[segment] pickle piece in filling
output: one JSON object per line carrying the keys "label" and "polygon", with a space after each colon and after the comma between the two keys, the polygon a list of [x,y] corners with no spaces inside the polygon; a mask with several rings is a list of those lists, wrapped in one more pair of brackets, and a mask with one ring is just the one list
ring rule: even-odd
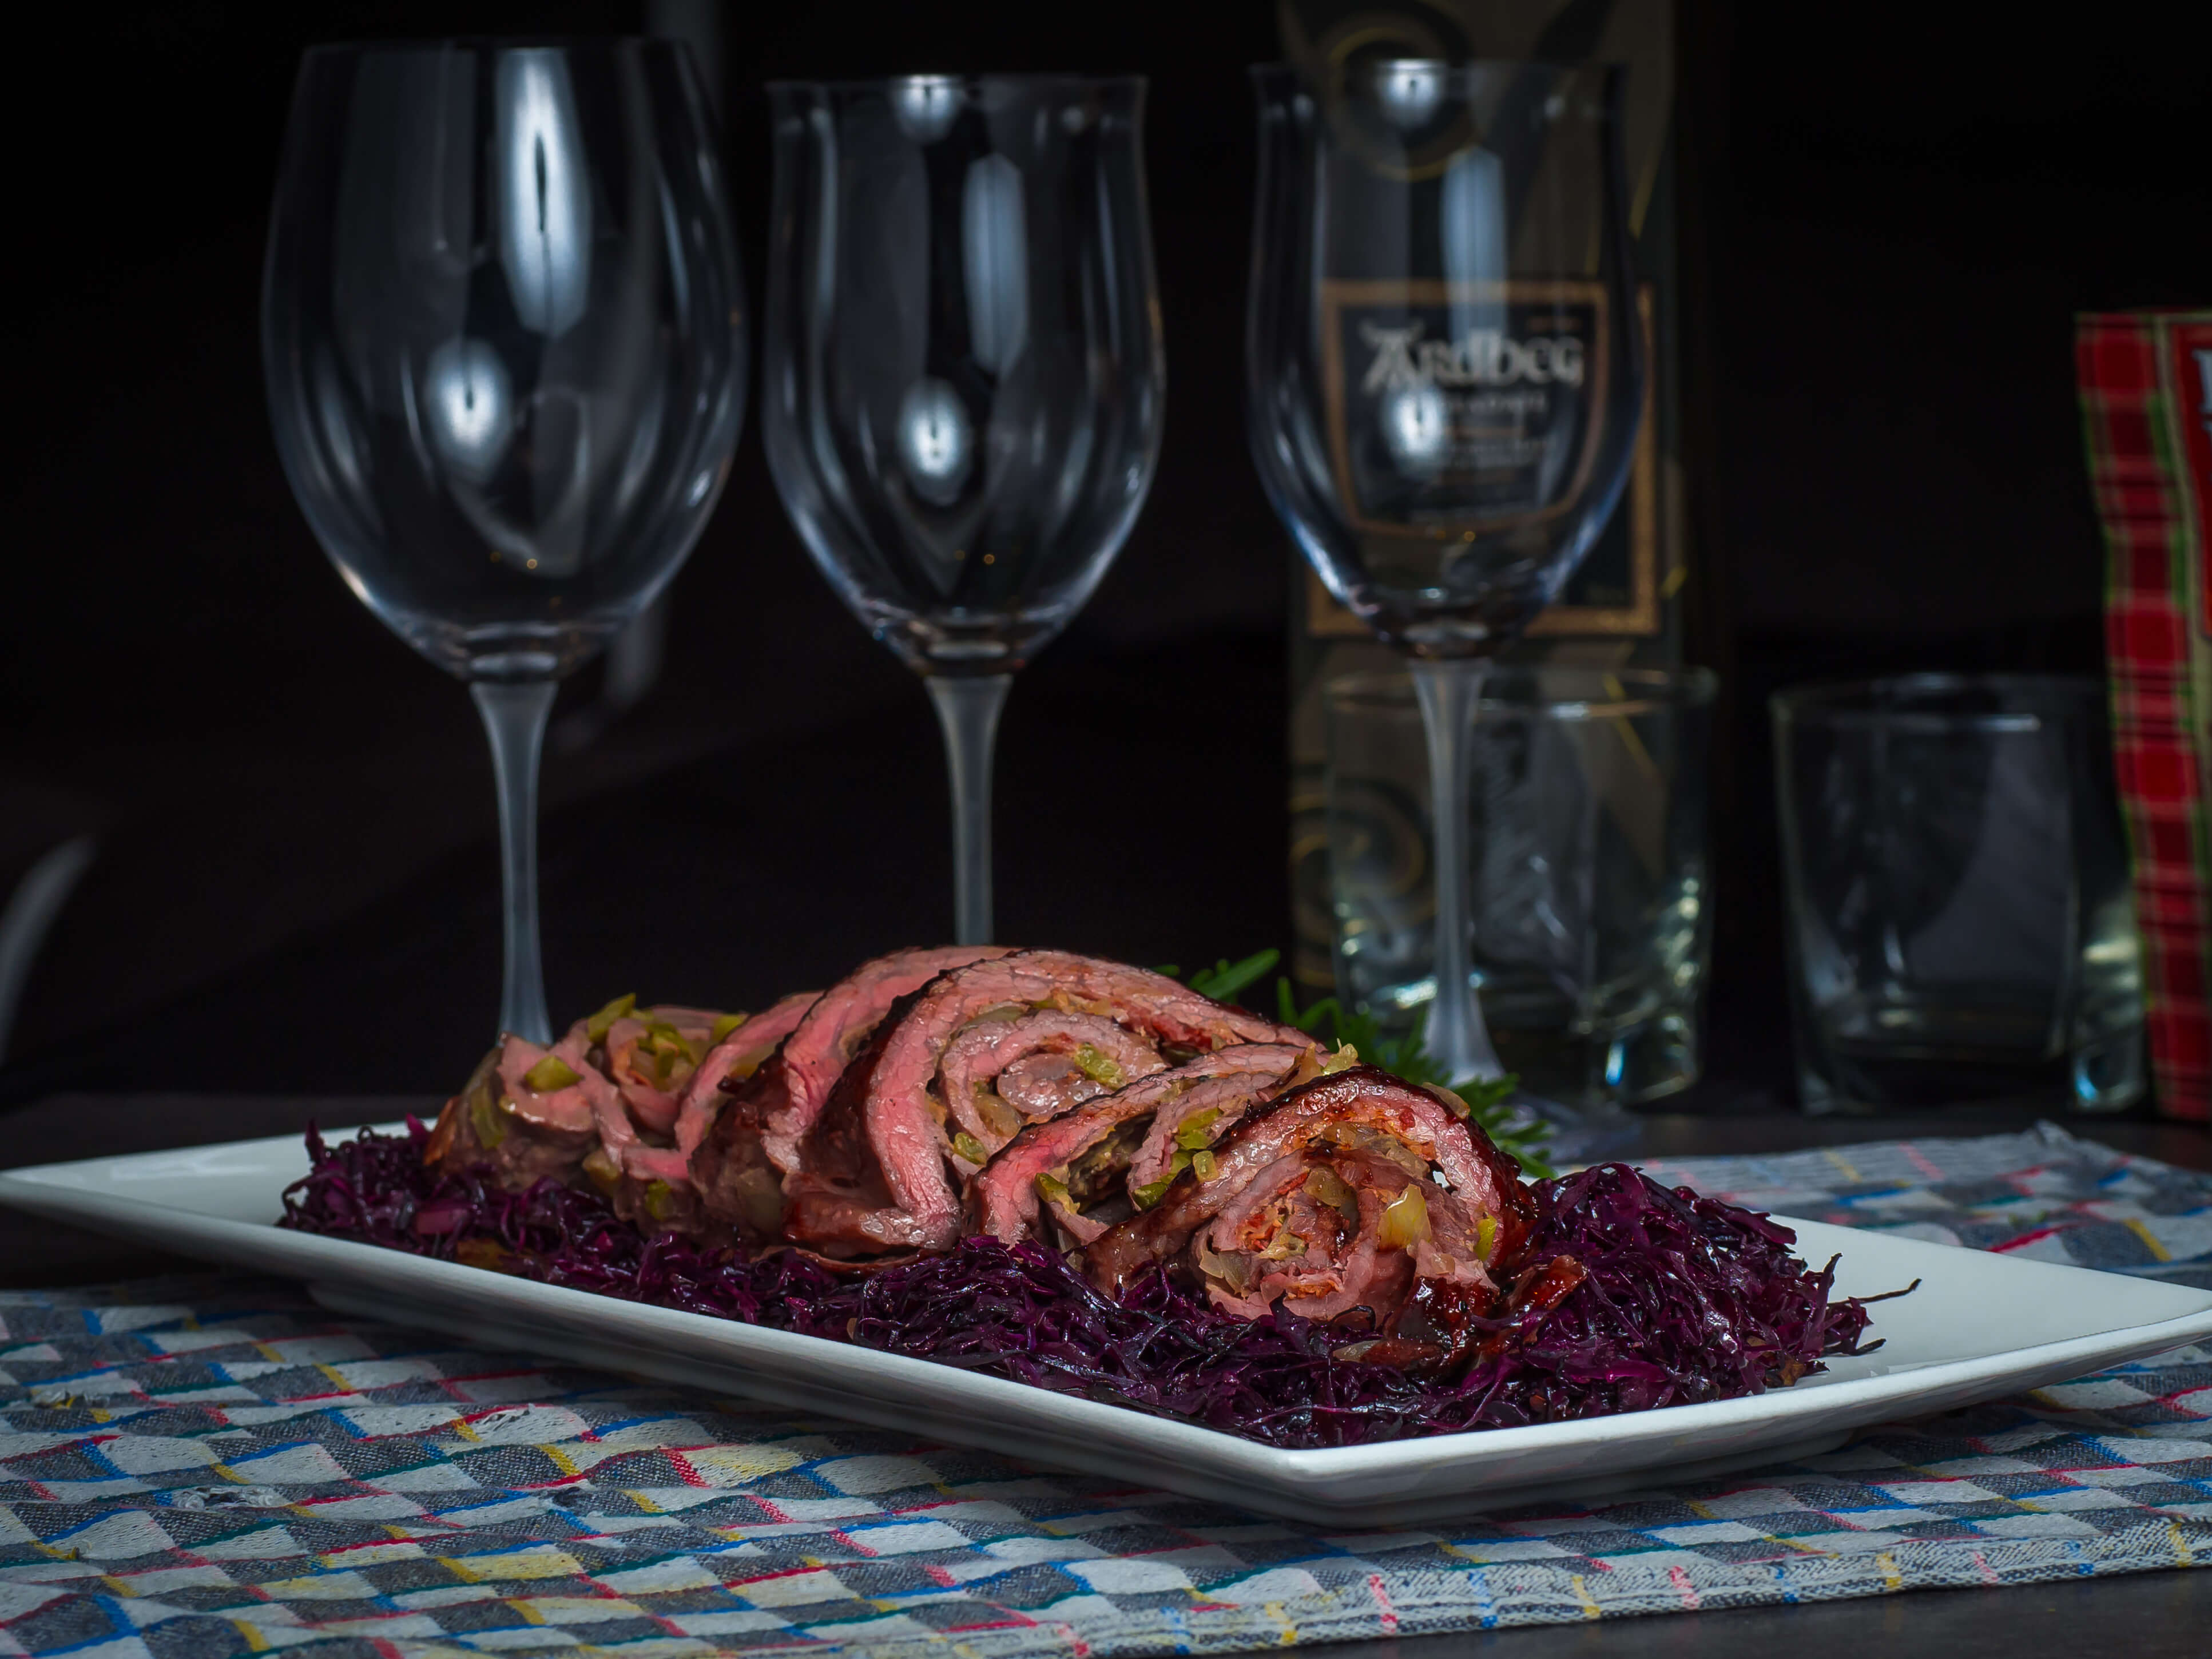
{"label": "pickle piece in filling", "polygon": [[1409,1182],[1382,1212],[1377,1232],[1378,1243],[1384,1247],[1405,1249],[1432,1237],[1425,1199],[1419,1182]]}
{"label": "pickle piece in filling", "polygon": [[1335,1208],[1346,1220],[1357,1223],[1359,1212],[1357,1195],[1330,1165],[1316,1164],[1307,1175],[1303,1184],[1304,1190],[1318,1201]]}
{"label": "pickle piece in filling", "polygon": [[1024,1121],[1018,1110],[1001,1097],[989,1081],[979,1081],[975,1086],[974,1102],[976,1113],[987,1127],[1003,1139],[1009,1140],[1024,1127]]}
{"label": "pickle piece in filling", "polygon": [[540,1094],[550,1094],[581,1082],[580,1075],[557,1056],[549,1053],[526,1073],[523,1080],[531,1090]]}
{"label": "pickle piece in filling", "polygon": [[614,1024],[632,1012],[637,1002],[636,994],[630,993],[611,1000],[589,1017],[586,1022],[586,1034],[588,1046],[595,1047],[604,1044]]}
{"label": "pickle piece in filling", "polygon": [[1209,1132],[1212,1125],[1221,1115],[1221,1108],[1212,1108],[1193,1115],[1176,1129],[1175,1142],[1177,1148],[1194,1153],[1210,1147],[1212,1138]]}
{"label": "pickle piece in filling", "polygon": [[1071,1195],[1062,1170],[1061,1174],[1046,1173],[1035,1176],[1033,1184],[1040,1198],[1049,1203],[1054,1203],[1073,1207]]}
{"label": "pickle piece in filling", "polygon": [[508,1127],[501,1108],[507,1103],[496,1098],[494,1091],[495,1078],[471,1091],[468,1105],[470,1122],[478,1145],[486,1151],[495,1149],[506,1137]]}
{"label": "pickle piece in filling", "polygon": [[1127,1073],[1120,1064],[1091,1043],[1085,1042],[1076,1047],[1071,1057],[1077,1068],[1085,1076],[1105,1085],[1109,1091],[1123,1088],[1128,1080]]}

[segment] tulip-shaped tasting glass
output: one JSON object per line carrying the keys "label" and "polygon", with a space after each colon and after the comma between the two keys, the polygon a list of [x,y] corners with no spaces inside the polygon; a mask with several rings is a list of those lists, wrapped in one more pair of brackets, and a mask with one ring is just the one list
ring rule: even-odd
{"label": "tulip-shaped tasting glass", "polygon": [[1470,975],[1468,738],[1487,665],[1554,596],[1596,539],[1624,489],[1641,410],[1645,370],[1624,204],[1618,69],[1393,59],[1348,63],[1324,86],[1280,66],[1255,70],[1261,154],[1248,324],[1248,434],[1270,500],[1333,594],[1409,660],[1420,698],[1431,772],[1437,921],[1427,1049],[1455,1079],[1499,1076]]}
{"label": "tulip-shaped tasting glass", "polygon": [[1121,547],[1150,487],[1158,449],[1165,385],[1140,153],[1141,80],[1056,76],[911,76],[882,82],[771,86],[775,161],[763,392],[763,442],[782,499],[815,562],[861,623],[926,680],[945,732],[954,804],[956,938],[988,943],[992,931],[989,823],[992,752],[998,716],[1014,672],[1079,611]]}
{"label": "tulip-shaped tasting glass", "polygon": [[504,884],[503,1030],[550,1041],[536,920],[535,824],[538,750],[556,682],[608,641],[670,581],[712,511],[740,429],[744,378],[744,299],[710,115],[688,54],[672,41],[614,40],[560,46],[485,42],[317,47],[298,76],[273,210],[263,292],[264,367],[272,422],[288,478],[314,532],[353,592],[408,643],[469,684],[491,742],[499,790]]}

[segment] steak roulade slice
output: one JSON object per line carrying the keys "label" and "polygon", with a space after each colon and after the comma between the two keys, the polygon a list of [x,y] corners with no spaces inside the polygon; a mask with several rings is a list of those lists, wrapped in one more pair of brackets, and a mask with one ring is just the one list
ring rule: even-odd
{"label": "steak roulade slice", "polygon": [[774,1052],[742,1072],[734,1069],[686,1096],[677,1138],[707,1218],[754,1244],[781,1242],[785,1176],[799,1164],[799,1150],[842,1073],[894,1004],[947,970],[1011,953],[1011,947],[958,946],[903,950],[872,960],[799,1010]]}
{"label": "steak roulade slice", "polygon": [[770,1161],[787,1173],[799,1167],[799,1150],[839,1078],[893,1004],[945,973],[1012,954],[1012,946],[955,946],[900,951],[869,962],[824,994],[792,1034],[760,1080],[764,1088],[781,1089],[784,1098],[769,1103],[763,1115],[765,1150]]}
{"label": "steak roulade slice", "polygon": [[811,992],[784,998],[758,1016],[662,1007],[625,1012],[618,1001],[592,1018],[586,1030],[604,1034],[589,1054],[611,1079],[642,1133],[638,1144],[602,1150],[612,1159],[587,1158],[584,1171],[610,1195],[617,1213],[649,1233],[668,1231],[698,1236],[711,1231],[691,1177],[690,1149],[683,1143],[685,1132],[702,1136],[707,1127],[692,1103],[723,1078],[753,1073],[796,1024],[817,994]]}
{"label": "steak roulade slice", "polygon": [[688,1161],[697,1150],[728,1097],[727,1087],[750,1079],[819,998],[820,993],[808,991],[787,996],[737,1026],[709,1049],[685,1085],[678,1100],[674,1133],[676,1148]]}
{"label": "steak roulade slice", "polygon": [[[1141,1200],[1133,1191],[1143,1156],[1163,1123],[1195,1125],[1182,1133],[1201,1147],[1228,1129],[1252,1104],[1277,1092],[1314,1058],[1311,1048],[1287,1043],[1237,1044],[1142,1079],[1057,1118],[1024,1128],[969,1184],[969,1195],[978,1230],[1011,1243],[1035,1236],[1086,1244],[1135,1212]],[[1192,1151],[1179,1148],[1187,1166]]]}
{"label": "steak roulade slice", "polygon": [[[653,1224],[672,1224],[690,1208],[683,1152],[681,1101],[704,1073],[719,1078],[734,1066],[749,1071],[786,1034],[814,998],[811,994],[787,1000],[757,1018],[670,1006],[636,1011],[633,997],[622,998],[574,1026],[549,1048],[508,1034],[484,1059],[463,1090],[442,1110],[425,1155],[432,1167],[456,1170],[488,1164],[503,1186],[521,1191],[547,1176],[574,1186],[587,1181],[614,1197],[618,1211]],[[678,1146],[667,1145],[672,1127],[678,1133]]]}
{"label": "steak roulade slice", "polygon": [[[1163,1071],[1167,1066],[1154,1044],[1102,1015],[1049,1009],[971,1024],[948,1044],[939,1072],[941,1096],[952,1123],[994,1155],[1029,1122],[1049,1121],[1085,1103]],[[978,1166],[955,1152],[964,1174]]]}
{"label": "steak roulade slice", "polygon": [[[1296,1052],[1293,1066],[1261,1089],[1239,1089],[1224,1080],[1207,1082],[1168,1099],[1153,1115],[1127,1165],[1126,1186],[1138,1211],[1156,1206],[1178,1176],[1192,1165],[1199,1152],[1212,1149],[1255,1104],[1320,1077],[1345,1070],[1358,1060],[1357,1050],[1341,1048],[1332,1056],[1323,1054],[1316,1045]],[[1255,1062],[1239,1070],[1261,1070],[1257,1057],[1291,1045],[1254,1045],[1221,1052],[1220,1060],[1252,1054]]]}
{"label": "steak roulade slice", "polygon": [[1145,1040],[1167,1061],[1180,1062],[1233,1044],[1279,1042],[1310,1044],[1304,1034],[1200,995],[1162,974],[1064,951],[1028,951],[970,965],[938,977],[890,1017],[840,1079],[801,1151],[800,1167],[787,1182],[786,1228],[799,1242],[829,1251],[951,1248],[962,1231],[962,1203],[954,1182],[988,1161],[990,1147],[973,1129],[960,1127],[938,1085],[951,1046],[979,1021],[1017,1023],[1030,1014],[1093,1015]]}
{"label": "steak roulade slice", "polygon": [[1255,1109],[1173,1182],[1155,1206],[1103,1233],[1085,1250],[1085,1265],[1100,1288],[1117,1295],[1152,1267],[1165,1267],[1200,1284],[1218,1308],[1256,1319],[1275,1304],[1316,1322],[1344,1322],[1354,1334],[1389,1343],[1388,1356],[1401,1364],[1446,1363],[1462,1350],[1466,1316],[1487,1313],[1535,1212],[1514,1167],[1478,1128],[1461,1121],[1438,1096],[1364,1065],[1305,1084]]}
{"label": "steak roulade slice", "polygon": [[616,1086],[636,1125],[650,1134],[665,1139],[673,1133],[684,1088],[713,1046],[747,1022],[745,1015],[672,1006],[637,1008],[635,996],[624,996],[580,1023],[592,1063]]}
{"label": "steak roulade slice", "polygon": [[549,1048],[510,1034],[481,1062],[463,1090],[443,1107],[424,1155],[430,1167],[457,1173],[478,1165],[489,1166],[502,1188],[522,1192],[546,1177],[576,1185],[591,1155],[609,1147],[617,1166],[621,1151],[639,1142],[616,1088],[588,1060],[585,1036],[580,1024]]}

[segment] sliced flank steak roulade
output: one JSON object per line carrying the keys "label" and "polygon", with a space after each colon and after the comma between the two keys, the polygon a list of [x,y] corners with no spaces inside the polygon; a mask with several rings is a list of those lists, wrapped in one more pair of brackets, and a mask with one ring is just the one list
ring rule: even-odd
{"label": "sliced flank steak roulade", "polygon": [[617,1003],[603,1010],[588,1024],[605,1035],[588,1054],[616,1085],[642,1133],[640,1145],[604,1149],[620,1166],[612,1180],[599,1160],[587,1160],[586,1171],[612,1199],[617,1213],[650,1232],[669,1231],[694,1234],[706,1230],[702,1207],[692,1182],[687,1134],[696,1142],[707,1127],[694,1102],[720,1079],[750,1074],[787,1036],[817,994],[809,992],[783,998],[757,1016],[658,1007],[626,1013]]}
{"label": "sliced flank steak roulade", "polygon": [[1172,1066],[1235,1044],[1282,1042],[1310,1045],[1303,1033],[1205,997],[1162,974],[1065,951],[1026,951],[969,965],[939,976],[884,1020],[868,1045],[841,1076],[800,1149],[799,1167],[787,1181],[786,1229],[797,1242],[831,1253],[950,1248],[963,1230],[959,1186],[1028,1124],[1050,1121],[1147,1069]]}
{"label": "sliced flank steak roulade", "polygon": [[744,1022],[714,1043],[686,1082],[678,1099],[674,1133],[676,1148],[688,1161],[702,1142],[732,1091],[754,1075],[819,999],[819,992],[808,991],[789,995]]}
{"label": "sliced flank steak roulade", "polygon": [[1311,1047],[1289,1043],[1237,1044],[1141,1079],[1053,1120],[1025,1127],[969,1184],[975,1228],[1010,1243],[1034,1237],[1053,1244],[1086,1244],[1165,1191],[1172,1176],[1146,1193],[1137,1179],[1162,1125],[1169,1126],[1165,1166],[1187,1167],[1197,1151],[1211,1146],[1252,1104],[1280,1091],[1316,1060]]}
{"label": "sliced flank steak roulade", "polygon": [[672,1135],[683,1090],[712,1048],[748,1022],[746,1015],[670,1006],[638,1008],[635,995],[624,995],[582,1022],[588,1058],[616,1087],[638,1127],[660,1138]]}
{"label": "sliced flank steak roulade", "polygon": [[746,1014],[665,1005],[639,1008],[634,995],[625,995],[578,1024],[588,1061],[615,1089],[627,1116],[623,1123],[602,1122],[601,1146],[584,1160],[583,1173],[611,1199],[617,1213],[647,1231],[698,1230],[700,1206],[690,1181],[686,1158],[675,1140],[683,1098],[693,1078],[717,1048],[744,1030],[749,1048],[773,1039]]}
{"label": "sliced flank steak roulade", "polygon": [[752,1066],[785,1035],[813,997],[810,993],[757,1017],[670,1006],[636,1008],[635,996],[625,996],[576,1024],[555,1043],[544,1047],[508,1034],[442,1111],[425,1156],[434,1167],[455,1170],[488,1164],[505,1187],[521,1191],[547,1176],[574,1186],[589,1182],[615,1199],[618,1212],[653,1225],[680,1225],[692,1209],[680,1139],[682,1099],[704,1068],[723,1073],[750,1054]]}
{"label": "sliced flank steak roulade", "polygon": [[1008,954],[1012,947],[960,946],[899,951],[871,961],[804,1006],[780,1036],[780,1047],[741,1073],[733,1070],[685,1097],[678,1138],[708,1224],[728,1227],[750,1243],[774,1242],[781,1238],[785,1177],[799,1165],[799,1150],[842,1073],[894,1004],[947,970]]}
{"label": "sliced flank steak roulade", "polygon": [[1118,1295],[1146,1271],[1160,1266],[1199,1284],[1223,1310],[1256,1319],[1275,1304],[1316,1322],[1340,1322],[1398,1364],[1445,1363],[1462,1348],[1466,1317],[1488,1313],[1535,1212],[1511,1162],[1434,1094],[1364,1065],[1305,1084],[1250,1111],[1200,1161],[1176,1176],[1156,1205],[1102,1234],[1085,1249],[1086,1267],[1102,1289]]}
{"label": "sliced flank steak roulade", "polygon": [[988,1160],[971,1156],[979,1146],[988,1157],[1006,1146],[1029,1123],[1053,1120],[1085,1103],[1164,1070],[1167,1064],[1152,1042],[1100,1014],[1050,1009],[1024,1013],[1017,1007],[969,1025],[947,1045],[939,1071],[939,1097],[946,1109],[963,1173]]}
{"label": "sliced flank steak roulade", "polygon": [[587,1057],[587,1042],[580,1024],[548,1048],[510,1034],[481,1062],[463,1090],[443,1107],[424,1156],[431,1167],[459,1172],[480,1165],[490,1167],[501,1187],[524,1191],[546,1177],[574,1185],[584,1176],[586,1159],[609,1146],[617,1168],[621,1150],[641,1143],[617,1089]]}

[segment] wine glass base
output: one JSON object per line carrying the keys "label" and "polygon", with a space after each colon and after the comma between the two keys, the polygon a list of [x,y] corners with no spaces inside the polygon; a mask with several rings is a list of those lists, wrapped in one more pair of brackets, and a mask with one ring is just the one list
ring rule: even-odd
{"label": "wine glass base", "polygon": [[1550,1131],[1540,1149],[1547,1160],[1560,1170],[1605,1161],[1632,1152],[1643,1136],[1643,1121],[1615,1102],[1590,1106],[1572,1105],[1517,1090],[1510,1099],[1510,1121],[1516,1128],[1543,1123]]}

